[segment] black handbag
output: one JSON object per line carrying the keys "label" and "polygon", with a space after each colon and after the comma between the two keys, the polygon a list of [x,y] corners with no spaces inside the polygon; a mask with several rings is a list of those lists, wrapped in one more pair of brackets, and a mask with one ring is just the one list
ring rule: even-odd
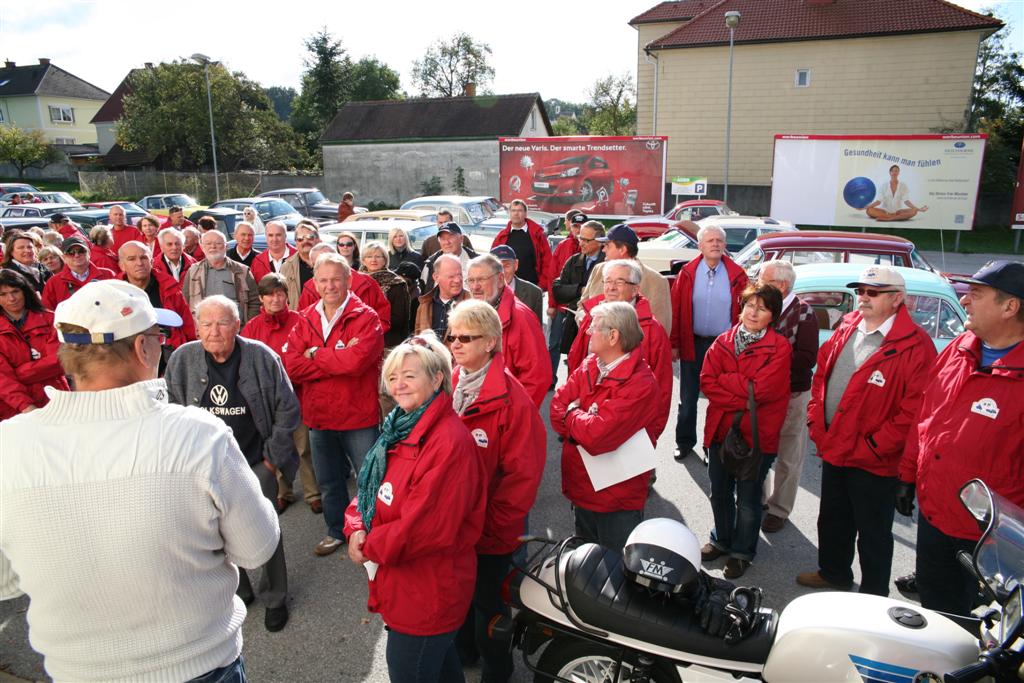
{"label": "black handbag", "polygon": [[751,427],[753,444],[748,444],[742,433],[740,426],[744,411],[737,412],[722,444],[719,451],[720,458],[724,466],[737,480],[744,481],[754,480],[759,472],[762,456],[759,445],[756,404],[754,397],[754,389],[753,382],[749,380],[748,385],[749,394],[748,406],[751,416]]}

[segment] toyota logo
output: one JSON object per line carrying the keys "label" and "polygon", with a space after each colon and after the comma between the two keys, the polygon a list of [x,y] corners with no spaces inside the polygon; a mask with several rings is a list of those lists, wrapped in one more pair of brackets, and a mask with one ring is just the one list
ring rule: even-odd
{"label": "toyota logo", "polygon": [[660,140],[647,140],[646,145],[647,149],[653,151],[659,149],[661,142]]}
{"label": "toyota logo", "polygon": [[222,385],[217,385],[211,388],[210,397],[213,403],[218,406],[224,406],[228,399],[228,390]]}

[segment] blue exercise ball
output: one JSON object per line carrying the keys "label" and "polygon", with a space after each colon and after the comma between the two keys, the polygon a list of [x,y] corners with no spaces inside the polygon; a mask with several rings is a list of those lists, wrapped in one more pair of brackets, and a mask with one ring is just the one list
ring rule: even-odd
{"label": "blue exercise ball", "polygon": [[876,187],[873,181],[866,177],[861,176],[853,178],[847,182],[843,190],[843,197],[847,204],[856,209],[860,210],[866,207],[875,199],[876,193]]}

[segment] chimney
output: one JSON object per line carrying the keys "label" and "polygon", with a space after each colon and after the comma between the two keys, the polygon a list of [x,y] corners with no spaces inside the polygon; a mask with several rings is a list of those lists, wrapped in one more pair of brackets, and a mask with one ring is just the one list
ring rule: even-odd
{"label": "chimney", "polygon": [[47,66],[50,64],[50,58],[39,58],[38,60],[40,65]]}
{"label": "chimney", "polygon": [[468,82],[464,85],[463,96],[470,97],[476,97],[476,87],[477,87],[475,82]]}
{"label": "chimney", "polygon": [[17,64],[13,61],[9,60],[5,61],[5,68],[14,68]]}

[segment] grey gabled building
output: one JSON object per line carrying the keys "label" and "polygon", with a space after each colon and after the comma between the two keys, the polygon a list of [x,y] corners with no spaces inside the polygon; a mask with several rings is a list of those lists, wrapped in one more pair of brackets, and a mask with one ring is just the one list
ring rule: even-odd
{"label": "grey gabled building", "polygon": [[379,201],[396,205],[421,194],[421,184],[437,175],[447,190],[451,191],[457,167],[463,168],[467,192],[471,194],[499,196],[498,137],[547,137],[553,134],[540,94],[527,94],[470,96],[447,98],[423,98],[388,101],[350,102],[342,107],[321,136],[325,190],[329,196],[336,197],[347,191],[355,191],[359,205]]}

